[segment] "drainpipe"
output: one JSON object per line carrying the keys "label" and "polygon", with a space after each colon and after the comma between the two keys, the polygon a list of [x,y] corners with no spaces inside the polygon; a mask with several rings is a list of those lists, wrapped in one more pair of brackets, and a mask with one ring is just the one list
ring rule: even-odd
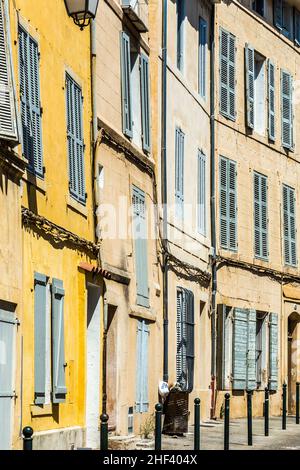
{"label": "drainpipe", "polygon": [[161,125],[162,129],[161,146],[161,182],[163,213],[162,241],[163,243],[163,337],[163,380],[167,383],[169,378],[168,365],[168,257],[167,240],[168,236],[167,231],[168,227],[167,220],[167,204],[168,200],[167,187],[167,108],[167,28],[168,24],[167,17],[167,0],[163,0],[162,25],[163,23],[162,38],[162,120]]}

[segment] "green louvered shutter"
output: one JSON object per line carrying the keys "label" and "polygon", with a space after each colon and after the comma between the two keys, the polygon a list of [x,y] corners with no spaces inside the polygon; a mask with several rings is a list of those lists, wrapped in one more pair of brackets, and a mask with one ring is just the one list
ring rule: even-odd
{"label": "green louvered shutter", "polygon": [[46,302],[47,276],[35,272],[34,279],[34,382],[35,404],[45,404],[46,384],[46,370],[47,330],[46,332],[47,324],[47,309]]}
{"label": "green louvered shutter", "polygon": [[38,45],[34,39],[21,27],[19,27],[19,51],[20,73],[21,112],[23,137],[22,135],[23,145],[23,152],[25,157],[28,161],[30,170],[40,177],[44,177],[43,163],[42,144],[41,114],[40,85],[39,66],[40,58],[38,49]]}
{"label": "green louvered shutter", "polygon": [[275,120],[275,67],[271,60],[268,60],[268,135],[270,140],[274,142],[275,142],[275,125],[276,127]]}
{"label": "green louvered shutter", "polygon": [[207,37],[207,22],[202,18],[200,18],[199,23],[199,78],[198,76],[199,83],[198,87],[199,89],[199,93],[202,98],[206,98],[206,71]]}
{"label": "green louvered shutter", "polygon": [[277,28],[281,30],[283,25],[283,8],[282,1],[284,0],[274,0],[273,4],[274,14],[274,24]]}
{"label": "green louvered shutter", "polygon": [[248,343],[248,309],[243,309],[235,308],[234,311],[233,336],[233,382],[232,386],[233,390],[242,390],[246,389],[247,381],[247,365]]}
{"label": "green louvered shutter", "polygon": [[220,27],[220,113],[229,118],[235,121],[236,117],[235,90],[236,86],[235,81],[235,58],[236,54],[235,43],[236,40],[234,36]]}
{"label": "green louvered shutter", "polygon": [[237,202],[236,163],[224,157],[220,157],[220,242],[222,247],[226,249],[235,251],[237,248]]}
{"label": "green louvered shutter", "polygon": [[132,198],[133,204],[133,224],[135,248],[136,277],[137,289],[137,305],[149,307],[149,295],[148,272],[148,266],[147,225],[146,214],[145,193],[138,188],[134,186]]}
{"label": "green louvered shutter", "polygon": [[251,46],[247,44],[245,48],[245,63],[246,69],[245,73],[246,77],[246,93],[247,125],[249,128],[254,129],[254,71],[254,50]]}
{"label": "green louvered shutter", "polygon": [[268,259],[268,220],[267,197],[268,190],[267,185],[267,177],[258,173],[254,173],[254,246],[255,256],[259,258]]}
{"label": "green louvered shutter", "polygon": [[284,148],[293,149],[293,116],[292,95],[293,87],[292,78],[290,74],[282,70],[281,73],[281,102],[282,124],[282,144]]}
{"label": "green louvered shutter", "polygon": [[247,384],[246,386],[248,390],[255,390],[257,385],[256,378],[256,311],[250,309],[248,315],[248,340],[247,363]]}
{"label": "green louvered shutter", "polygon": [[145,320],[139,320],[137,327],[137,355],[136,378],[136,412],[142,413],[144,412],[148,412],[149,405],[148,390],[148,386],[149,372],[148,368],[149,356],[149,338],[150,332],[149,327]]}
{"label": "green louvered shutter", "polygon": [[198,230],[200,234],[206,235],[206,157],[202,151],[198,151],[198,209]]}
{"label": "green louvered shutter", "polygon": [[151,119],[150,108],[150,89],[149,66],[149,60],[147,56],[141,53],[141,65],[140,69],[141,89],[141,100],[142,122],[142,134],[143,148],[146,152],[150,152],[151,141],[150,132],[150,123]]}
{"label": "green louvered shutter", "polygon": [[300,12],[295,7],[294,10],[294,38],[295,42],[299,47],[300,45]]}
{"label": "green louvered shutter", "polygon": [[284,249],[284,260],[285,264],[293,266],[297,265],[296,238],[296,232],[295,195],[295,190],[289,187],[290,186],[283,185],[283,227]]}
{"label": "green louvered shutter", "polygon": [[65,376],[65,369],[66,365],[65,360],[65,348],[64,341],[65,343],[64,326],[64,304],[65,292],[63,288],[63,282],[57,279],[53,279],[52,282],[52,378],[53,394],[52,399],[53,403],[61,403],[66,401],[66,396],[67,392]]}
{"label": "green louvered shutter", "polygon": [[178,128],[176,128],[175,137],[175,196],[176,210],[176,214],[179,219],[183,219],[184,213],[184,148],[185,136],[183,132]]}
{"label": "green louvered shutter", "polygon": [[177,383],[181,386],[182,390],[186,390],[188,385],[187,368],[187,309],[186,294],[184,289],[178,288],[177,291],[177,315],[176,330],[177,334],[176,351],[176,379]]}
{"label": "green louvered shutter", "polygon": [[194,329],[195,325],[194,318],[194,296],[192,292],[188,290],[185,290],[186,297],[187,325],[187,390],[190,394],[193,390],[194,386],[194,370],[195,350],[195,346]]}
{"label": "green louvered shutter", "polygon": [[278,315],[274,313],[270,313],[269,324],[269,389],[276,392],[278,385],[278,342],[279,338],[278,331]]}
{"label": "green louvered shutter", "polygon": [[133,135],[132,122],[131,85],[131,70],[130,47],[130,38],[126,33],[122,31],[121,34],[121,74],[122,96],[122,111],[123,133],[131,139]]}

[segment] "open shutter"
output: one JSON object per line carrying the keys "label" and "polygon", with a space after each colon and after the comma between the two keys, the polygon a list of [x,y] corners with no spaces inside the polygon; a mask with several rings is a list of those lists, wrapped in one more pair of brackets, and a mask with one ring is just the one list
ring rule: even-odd
{"label": "open shutter", "polygon": [[125,32],[121,32],[121,73],[122,95],[122,109],[123,129],[123,133],[128,137],[132,138],[133,134],[132,125],[132,117],[131,94],[131,74],[130,51],[130,38]]}
{"label": "open shutter", "polygon": [[292,82],[292,78],[290,74],[284,71],[281,71],[281,102],[282,124],[282,144],[284,148],[292,149],[293,145],[293,118],[292,95],[292,90],[293,86]]}
{"label": "open shutter", "polygon": [[273,1],[274,15],[274,24],[277,28],[281,30],[282,29],[283,21],[283,9],[282,0],[275,0]]}
{"label": "open shutter", "polygon": [[268,135],[270,140],[274,142],[275,142],[275,67],[271,60],[268,60]]}
{"label": "open shutter", "polygon": [[136,353],[137,357],[136,362],[136,412],[142,412],[142,384],[143,378],[142,374],[143,374],[142,368],[141,357],[142,345],[143,325],[142,321],[138,321],[137,328],[137,340]]}
{"label": "open shutter", "polygon": [[180,129],[176,128],[175,145],[175,190],[176,212],[178,218],[183,219],[184,194],[184,138],[185,138],[184,134]]}
{"label": "open shutter", "polygon": [[186,295],[187,311],[187,390],[190,394],[193,390],[194,384],[194,365],[195,351],[194,324],[194,296],[191,291],[185,290]]}
{"label": "open shutter", "polygon": [[248,310],[244,309],[235,308],[234,311],[233,336],[233,382],[232,386],[233,390],[245,390],[247,383],[247,363],[248,341]]}
{"label": "open shutter", "polygon": [[217,321],[217,328],[218,334],[217,339],[218,343],[217,352],[217,358],[218,370],[217,374],[218,388],[220,390],[229,390],[231,385],[230,378],[231,380],[231,367],[230,360],[231,348],[230,337],[231,319],[229,313],[230,309],[225,306],[227,305],[218,305],[217,310],[218,314]]}
{"label": "open shutter", "polygon": [[266,259],[268,258],[268,220],[267,197],[267,177],[254,172],[254,244],[255,256]]}
{"label": "open shutter", "polygon": [[245,70],[246,78],[246,99],[247,107],[246,105],[247,113],[247,126],[252,129],[254,128],[254,50],[251,46],[247,44],[245,48],[245,60],[246,72]]}
{"label": "open shutter", "polygon": [[247,390],[255,390],[256,388],[256,329],[256,310],[249,310],[248,319],[248,340],[247,363]]}
{"label": "open shutter", "polygon": [[206,235],[206,158],[202,151],[198,151],[198,229],[199,233]]}
{"label": "open shutter", "polygon": [[234,121],[236,117],[235,102],[235,57],[236,53],[235,46],[235,36],[226,31],[221,28],[220,31],[220,113]]}
{"label": "open shutter", "polygon": [[149,60],[146,55],[142,54],[141,57],[141,65],[140,69],[141,81],[141,99],[142,121],[142,132],[143,148],[146,152],[150,152],[151,139],[150,134],[150,122],[151,118],[150,111],[150,90],[149,67]]}
{"label": "open shutter", "polygon": [[276,392],[278,385],[278,315],[274,313],[270,313],[269,324],[269,389]]}
{"label": "open shutter", "polygon": [[2,0],[0,2],[0,101],[1,105],[0,110],[0,138],[8,139],[13,141],[18,139],[16,115],[15,99],[12,76],[11,47],[10,41],[9,20],[7,16],[9,11],[5,8]]}
{"label": "open shutter", "polygon": [[142,325],[143,330],[142,331],[142,351],[141,355],[142,361],[142,389],[141,412],[148,412],[149,404],[148,391],[149,369],[148,371],[149,345],[149,340],[150,332],[149,327],[145,320],[143,320]]}
{"label": "open shutter", "polygon": [[65,292],[63,288],[63,282],[57,279],[53,279],[52,282],[52,370],[53,392],[53,403],[60,403],[65,402],[67,391],[65,377],[65,369],[66,365],[65,361],[64,334],[64,302]]}
{"label": "open shutter", "polygon": [[34,381],[35,403],[39,405],[45,403],[46,387],[46,351],[47,347],[46,343],[47,339],[46,331],[47,319],[46,296],[47,276],[35,272],[34,281]]}
{"label": "open shutter", "polygon": [[296,231],[295,208],[295,190],[285,185],[283,185],[283,228],[284,250],[284,260],[286,264],[293,266],[297,266],[296,240]]}
{"label": "open shutter", "polygon": [[176,326],[177,334],[176,364],[176,379],[177,383],[181,386],[182,390],[186,390],[187,386],[187,318],[186,299],[186,295],[184,289],[177,289],[177,322]]}
{"label": "open shutter", "polygon": [[200,18],[199,27],[199,86],[199,93],[202,98],[206,98],[206,59],[207,37],[207,22],[202,18]]}
{"label": "open shutter", "polygon": [[185,0],[178,0],[176,1],[177,7],[177,68],[182,71],[183,70],[184,48],[184,29],[185,7]]}
{"label": "open shutter", "polygon": [[300,12],[295,7],[294,10],[294,38],[295,42],[299,47],[300,45]]}

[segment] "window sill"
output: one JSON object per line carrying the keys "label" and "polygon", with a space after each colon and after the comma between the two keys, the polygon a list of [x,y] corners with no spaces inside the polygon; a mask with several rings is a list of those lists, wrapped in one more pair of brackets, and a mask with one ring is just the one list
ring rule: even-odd
{"label": "window sill", "polygon": [[45,416],[51,416],[53,413],[53,404],[47,404],[43,405],[31,405],[30,408],[32,417]]}
{"label": "window sill", "polygon": [[156,311],[150,308],[143,307],[136,305],[134,305],[130,307],[129,317],[141,318],[147,320],[151,322],[156,322],[157,318],[157,316]]}
{"label": "window sill", "polygon": [[42,193],[45,194],[46,194],[46,192],[47,188],[45,180],[40,178],[27,170],[26,169],[26,173],[23,176],[23,180],[27,182],[29,184],[33,186]]}
{"label": "window sill", "polygon": [[68,208],[82,215],[86,218],[88,217],[88,210],[86,206],[77,201],[69,195],[66,197],[66,201],[67,207]]}

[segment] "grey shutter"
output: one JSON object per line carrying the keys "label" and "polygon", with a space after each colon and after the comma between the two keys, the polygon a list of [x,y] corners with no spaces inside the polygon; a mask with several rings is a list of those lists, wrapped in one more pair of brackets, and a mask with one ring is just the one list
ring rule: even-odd
{"label": "grey shutter", "polygon": [[177,383],[181,386],[182,390],[186,390],[187,386],[187,318],[186,299],[186,295],[183,289],[177,288],[177,321],[176,325],[177,337],[176,360],[176,379]]}
{"label": "grey shutter", "polygon": [[148,255],[147,236],[148,238],[147,229],[146,211],[145,198],[145,193],[138,188],[134,186],[132,198],[133,202],[133,226],[134,232],[135,252],[136,272],[137,294],[137,304],[145,307],[149,307],[149,295],[148,272]]}
{"label": "grey shutter", "polygon": [[46,296],[47,276],[35,272],[34,279],[34,382],[35,404],[45,404],[46,384],[46,337],[47,339],[46,330],[46,317],[47,313],[46,302]]}
{"label": "grey shutter", "polygon": [[150,122],[151,118],[150,111],[150,90],[149,67],[149,60],[146,55],[142,54],[141,57],[141,66],[140,70],[141,80],[141,99],[142,121],[142,132],[143,148],[146,152],[150,152],[151,139],[150,132]]}
{"label": "grey shutter", "polygon": [[294,38],[295,42],[299,47],[300,45],[300,12],[295,7],[294,10]]}
{"label": "grey shutter", "polygon": [[267,259],[268,257],[268,219],[267,198],[267,194],[268,190],[267,185],[267,177],[254,172],[254,246],[255,256],[260,258]]}
{"label": "grey shutter", "polygon": [[176,211],[177,217],[183,219],[184,197],[184,145],[185,135],[180,129],[176,128],[175,143],[175,191]]}
{"label": "grey shutter", "polygon": [[207,37],[207,22],[202,18],[200,18],[199,25],[199,86],[199,93],[202,98],[206,98],[206,59]]}
{"label": "grey shutter", "polygon": [[247,384],[246,386],[248,390],[255,390],[257,385],[256,378],[256,310],[249,310],[248,317],[248,340],[247,363]]}
{"label": "grey shutter", "polygon": [[246,104],[247,114],[247,126],[252,129],[254,128],[254,50],[251,46],[247,44],[245,48],[246,83],[246,100],[247,106]]}
{"label": "grey shutter", "polygon": [[220,31],[220,113],[233,120],[236,120],[235,97],[235,57],[236,53],[235,46],[235,36],[226,31],[221,28]]}
{"label": "grey shutter", "polygon": [[275,67],[271,60],[268,60],[268,135],[270,140],[274,142],[275,142],[275,86]]}
{"label": "grey shutter", "polygon": [[218,390],[227,390],[230,388],[230,384],[228,380],[227,371],[227,367],[229,359],[228,355],[228,351],[226,347],[229,343],[229,325],[227,309],[226,305],[220,304],[217,308],[218,315],[217,318],[217,329],[218,333],[217,338],[217,365],[218,369],[217,374]]}
{"label": "grey shutter", "polygon": [[141,360],[142,342],[143,326],[143,322],[139,320],[137,326],[137,341],[136,352],[137,356],[136,365],[136,399],[135,408],[138,413],[142,412],[142,367]]}
{"label": "grey shutter", "polygon": [[237,248],[237,199],[236,176],[236,163],[222,156],[220,159],[220,242],[222,247],[226,249],[235,251]]}
{"label": "grey shutter", "polygon": [[296,231],[295,208],[295,190],[283,184],[283,228],[284,250],[284,260],[286,264],[293,266],[297,265],[296,238]]}
{"label": "grey shutter", "polygon": [[246,388],[247,374],[247,363],[248,341],[248,311],[245,309],[235,308],[234,311],[233,336],[233,382],[232,386],[233,390],[243,390]]}
{"label": "grey shutter", "polygon": [[142,366],[141,370],[142,374],[142,397],[141,402],[142,412],[148,412],[149,405],[148,390],[149,371],[148,367],[149,357],[149,339],[150,333],[149,326],[144,319],[142,323],[143,324],[142,337],[142,351],[141,355],[142,359]]}
{"label": "grey shutter", "polygon": [[283,25],[283,11],[282,0],[274,0],[273,4],[274,14],[274,24],[277,28],[281,30]]}
{"label": "grey shutter", "polygon": [[132,139],[133,134],[132,125],[132,116],[131,93],[131,72],[130,49],[130,38],[125,32],[121,32],[121,74],[122,96],[122,109],[123,131],[124,134]]}
{"label": "grey shutter", "polygon": [[198,231],[205,236],[206,232],[206,158],[202,151],[198,151]]}
{"label": "grey shutter", "polygon": [[284,148],[292,149],[293,145],[293,117],[292,94],[293,86],[292,82],[292,78],[290,74],[282,70],[281,73],[281,102],[282,124],[282,144]]}
{"label": "grey shutter", "polygon": [[269,324],[269,389],[276,392],[278,385],[278,315],[274,313],[270,313]]}
{"label": "grey shutter", "polygon": [[15,103],[14,89],[13,89],[11,53],[10,35],[9,26],[9,20],[7,16],[8,12],[4,7],[4,3],[0,0],[0,101],[1,105],[0,114],[0,138],[11,140],[17,140],[18,138]]}
{"label": "grey shutter", "polygon": [[194,322],[194,296],[191,291],[185,290],[186,299],[187,323],[187,390],[190,394],[193,390],[194,384],[194,363],[195,353]]}
{"label": "grey shutter", "polygon": [[57,279],[53,279],[52,282],[52,371],[53,391],[53,395],[52,399],[53,403],[60,403],[65,402],[67,391],[65,379],[65,354],[64,339],[65,341],[64,332],[64,302],[65,292],[63,288],[63,282]]}

